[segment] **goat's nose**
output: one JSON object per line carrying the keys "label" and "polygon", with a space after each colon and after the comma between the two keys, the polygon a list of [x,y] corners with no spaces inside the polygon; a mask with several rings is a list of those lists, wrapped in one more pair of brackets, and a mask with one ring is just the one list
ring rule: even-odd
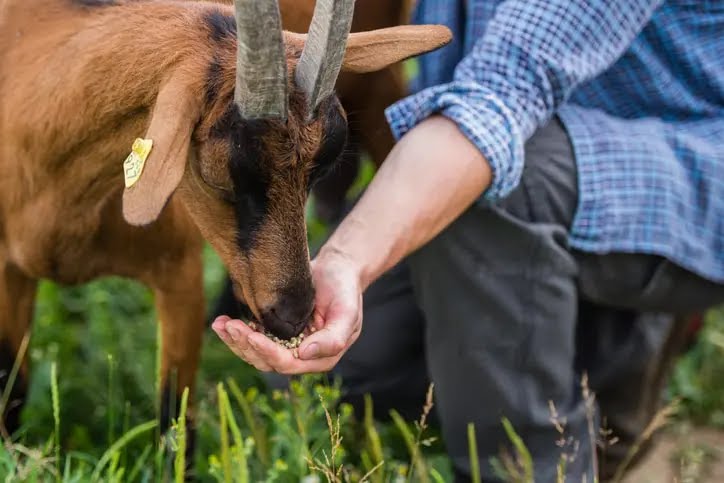
{"label": "goat's nose", "polygon": [[280,339],[289,339],[298,335],[304,330],[310,320],[313,309],[313,292],[300,296],[289,296],[281,297],[277,303],[270,307],[262,313],[262,320],[263,324],[267,330]]}
{"label": "goat's nose", "polygon": [[313,305],[304,303],[286,303],[282,302],[262,313],[262,321],[264,328],[281,339],[290,339],[302,333],[312,315]]}

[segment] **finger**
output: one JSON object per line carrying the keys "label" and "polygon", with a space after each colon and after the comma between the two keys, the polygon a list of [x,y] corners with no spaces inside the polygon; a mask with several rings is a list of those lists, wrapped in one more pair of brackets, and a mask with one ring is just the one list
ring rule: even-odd
{"label": "finger", "polygon": [[251,365],[261,371],[267,372],[272,371],[272,368],[261,359],[249,353],[249,351],[242,349],[239,344],[230,337],[228,333],[224,332],[219,332],[220,337],[232,352],[246,363]]}
{"label": "finger", "polygon": [[325,324],[324,323],[324,319],[322,315],[322,313],[317,310],[316,309],[313,316],[312,327],[316,330],[314,331],[319,330],[323,328]]}
{"label": "finger", "polygon": [[[323,370],[325,366],[317,363],[314,367],[295,367],[296,358],[286,349],[281,348],[266,337],[254,331],[241,321],[237,320],[232,320],[228,318],[221,320],[213,325],[214,329],[231,350],[236,355],[259,370],[267,372],[273,371],[285,374],[298,374],[315,370]],[[258,337],[257,347],[253,347],[249,340],[251,336]],[[331,363],[326,361],[328,365]]]}
{"label": "finger", "polygon": [[316,360],[321,361],[329,359],[334,359],[339,360],[342,356],[357,339],[360,333],[359,327],[353,331],[345,341],[343,335],[339,335],[334,332],[333,328],[324,328],[306,338],[299,348],[299,356],[301,360],[310,362]]}
{"label": "finger", "polygon": [[296,359],[292,351],[281,346],[264,335],[259,333],[254,333],[249,338],[249,342],[250,346],[257,356],[272,367],[276,372],[285,373],[286,369],[293,365]]}
{"label": "finger", "polygon": [[230,318],[227,316],[218,316],[212,324],[212,328],[223,341],[228,345],[234,342],[231,336],[226,329],[226,323]]}
{"label": "finger", "polygon": [[327,372],[334,368],[339,361],[339,357],[330,357],[321,359],[307,360],[295,359],[287,365],[275,369],[278,373],[289,375],[323,373]]}
{"label": "finger", "polygon": [[225,330],[225,325],[228,320],[230,320],[230,317],[225,315],[221,315],[221,316],[216,317],[213,323],[212,324],[212,329],[218,333],[219,330]]}
{"label": "finger", "polygon": [[229,319],[224,326],[226,331],[234,341],[237,346],[243,350],[249,350],[250,348],[248,341],[248,337],[255,332],[243,322],[237,319]]}
{"label": "finger", "polygon": [[299,355],[302,360],[308,360],[332,357],[341,357],[341,355],[358,336],[361,325],[361,311],[347,306],[330,307],[330,314],[323,327],[304,340],[299,349]]}
{"label": "finger", "polygon": [[248,337],[255,332],[241,321],[228,319],[224,325],[222,330],[217,330],[218,325],[214,328],[232,352],[249,364],[261,371],[269,372],[273,370],[271,366],[258,356],[248,343]]}
{"label": "finger", "polygon": [[261,334],[254,334],[254,337],[250,337],[249,342],[256,352],[256,354],[272,367],[275,372],[288,375],[326,372],[332,369],[339,360],[339,357],[332,357],[317,359],[309,361],[303,361],[293,356],[293,351],[280,346]]}

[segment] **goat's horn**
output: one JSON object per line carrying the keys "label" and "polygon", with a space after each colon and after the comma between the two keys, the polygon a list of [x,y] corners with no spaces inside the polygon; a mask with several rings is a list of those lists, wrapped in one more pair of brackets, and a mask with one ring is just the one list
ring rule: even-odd
{"label": "goat's horn", "polygon": [[287,119],[287,68],[278,2],[274,0],[235,0],[235,14],[237,29],[237,68],[235,92],[235,101],[243,117],[251,119],[268,118],[276,118]]}
{"label": "goat's horn", "polygon": [[313,115],[320,102],[332,93],[340,69],[342,64],[354,9],[354,0],[317,0],[312,20],[304,48],[295,72],[295,82],[307,95],[309,118]]}

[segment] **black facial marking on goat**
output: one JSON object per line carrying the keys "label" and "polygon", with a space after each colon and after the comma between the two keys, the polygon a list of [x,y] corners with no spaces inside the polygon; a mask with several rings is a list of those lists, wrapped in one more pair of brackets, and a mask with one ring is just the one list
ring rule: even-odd
{"label": "black facial marking on goat", "polygon": [[[5,411],[4,415],[2,415],[6,430],[12,435],[20,426],[20,414],[25,401],[26,393],[26,384],[21,373],[18,373],[17,377],[10,391],[8,402]],[[4,393],[11,372],[16,359],[16,355],[7,339],[0,341],[0,390]]]}
{"label": "black facial marking on goat", "polygon": [[253,246],[256,236],[262,224],[267,212],[268,204],[269,175],[264,168],[264,156],[266,156],[262,140],[264,134],[270,127],[267,121],[261,120],[243,120],[236,106],[231,104],[228,112],[212,130],[212,135],[219,135],[223,133],[230,138],[230,151],[229,172],[234,189],[235,197],[234,207],[238,228],[238,244],[242,251],[248,252]]}
{"label": "black facial marking on goat", "polygon": [[230,15],[227,15],[219,11],[211,11],[205,15],[204,20],[208,27],[211,39],[216,42],[221,42],[227,39],[236,37],[236,23],[234,17]]}
{"label": "black facial marking on goat", "polygon": [[209,105],[213,102],[222,86],[224,70],[220,60],[215,56],[209,65],[205,86],[205,96],[206,104]]}
{"label": "black facial marking on goat", "polygon": [[116,4],[116,0],[70,0],[75,4],[85,7],[94,7],[111,6]]}
{"label": "black facial marking on goat", "polygon": [[329,172],[339,159],[345,147],[347,141],[348,131],[347,123],[341,113],[337,102],[327,102],[322,112],[324,118],[325,132],[324,137],[314,160],[314,166],[310,175],[310,188],[316,182]]}

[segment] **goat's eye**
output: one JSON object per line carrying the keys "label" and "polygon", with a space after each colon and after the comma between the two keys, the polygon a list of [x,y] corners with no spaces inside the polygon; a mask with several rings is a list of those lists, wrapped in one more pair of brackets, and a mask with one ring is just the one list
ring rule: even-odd
{"label": "goat's eye", "polygon": [[204,160],[191,164],[195,174],[204,185],[212,189],[216,196],[229,203],[234,203],[236,198],[233,185],[228,173],[227,162],[217,157],[207,156]]}
{"label": "goat's eye", "polygon": [[226,202],[232,205],[234,205],[237,203],[237,199],[236,195],[233,190],[221,189],[217,189],[218,192],[219,190],[220,197]]}
{"label": "goat's eye", "polygon": [[315,163],[311,171],[309,179],[310,189],[319,181],[328,175],[338,164],[341,160],[341,156],[330,160],[332,161],[327,160],[323,163]]}
{"label": "goat's eye", "polygon": [[204,183],[209,187],[224,201],[228,203],[233,205],[237,203],[237,198],[233,188],[220,186],[214,183],[212,183],[204,179]]}
{"label": "goat's eye", "polygon": [[348,130],[346,121],[339,111],[338,101],[337,103],[328,103],[325,115],[324,136],[321,144],[315,156],[314,165],[310,174],[310,183],[312,184],[326,175],[344,158],[343,152],[347,141]]}

